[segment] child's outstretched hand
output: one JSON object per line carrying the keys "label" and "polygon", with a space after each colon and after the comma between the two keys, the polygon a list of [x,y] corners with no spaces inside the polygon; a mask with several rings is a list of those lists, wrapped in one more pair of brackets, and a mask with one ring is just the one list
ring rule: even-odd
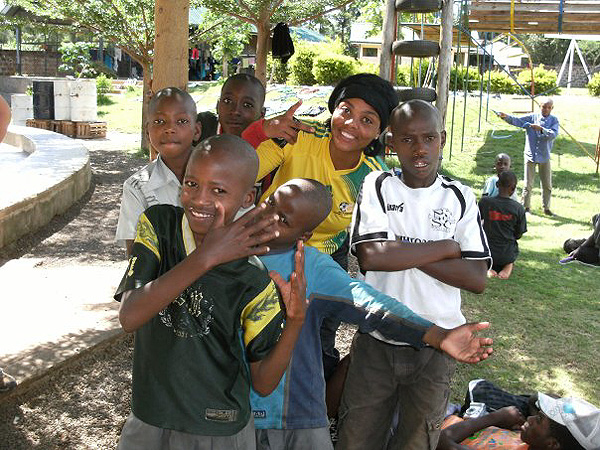
{"label": "child's outstretched hand", "polygon": [[283,139],[289,143],[294,144],[297,139],[298,132],[303,131],[311,133],[314,133],[314,128],[303,123],[294,117],[294,112],[302,105],[302,100],[299,100],[283,114],[264,121],[263,126],[263,131],[268,138],[278,138]]}
{"label": "child's outstretched hand", "polygon": [[286,322],[293,321],[291,322],[303,323],[308,302],[306,298],[306,282],[304,274],[304,242],[300,239],[297,243],[297,248],[295,254],[295,269],[292,273],[289,281],[285,281],[277,271],[270,271],[269,274],[277,286],[281,294],[286,310]]}
{"label": "child's outstretched hand", "polygon": [[493,341],[491,338],[478,337],[475,333],[490,326],[489,322],[481,322],[477,323],[470,323],[448,330],[443,330],[439,344],[440,349],[458,361],[468,363],[476,363],[487,358],[493,351],[492,347]]}
{"label": "child's outstretched hand", "polygon": [[261,255],[266,253],[271,249],[265,244],[278,236],[279,232],[270,226],[278,220],[278,215],[265,212],[266,205],[259,205],[228,225],[224,225],[224,207],[219,203],[215,203],[215,217],[208,231],[204,237],[201,246],[197,249],[202,257],[207,259],[208,266],[212,267],[252,255]]}

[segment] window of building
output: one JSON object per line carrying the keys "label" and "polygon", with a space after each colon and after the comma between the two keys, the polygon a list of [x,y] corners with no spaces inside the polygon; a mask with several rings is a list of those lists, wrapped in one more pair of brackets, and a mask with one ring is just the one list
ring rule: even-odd
{"label": "window of building", "polygon": [[378,55],[378,53],[377,48],[369,47],[365,47],[362,49],[362,53],[363,57],[377,57]]}

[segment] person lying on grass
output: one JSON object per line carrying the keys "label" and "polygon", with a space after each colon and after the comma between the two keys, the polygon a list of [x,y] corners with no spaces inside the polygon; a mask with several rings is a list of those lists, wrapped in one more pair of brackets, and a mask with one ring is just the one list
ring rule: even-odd
{"label": "person lying on grass", "polygon": [[526,420],[516,407],[512,406],[502,408],[480,417],[463,420],[455,416],[446,419],[436,450],[469,450],[474,448],[484,450],[596,450],[600,448],[600,409],[580,398],[554,398],[538,392],[537,406],[540,410],[534,411]]}

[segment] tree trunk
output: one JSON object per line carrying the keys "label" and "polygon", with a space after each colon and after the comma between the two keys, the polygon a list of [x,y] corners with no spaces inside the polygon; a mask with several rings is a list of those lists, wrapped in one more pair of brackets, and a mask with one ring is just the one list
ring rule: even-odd
{"label": "tree trunk", "polygon": [[222,79],[227,79],[229,75],[228,72],[228,59],[227,55],[223,55],[222,62]]}
{"label": "tree trunk", "polygon": [[448,102],[450,82],[450,76],[452,61],[453,20],[453,2],[446,1],[442,9],[442,16],[440,32],[440,50],[438,67],[437,90],[437,95],[436,106],[440,113],[442,120],[442,124],[445,125]]}
{"label": "tree trunk", "polygon": [[392,66],[393,62],[392,53],[392,45],[396,36],[396,21],[395,0],[386,0],[383,21],[383,31],[382,44],[380,56],[380,69],[379,76],[384,79],[388,80],[395,84],[395,80],[392,79]]}
{"label": "tree trunk", "polygon": [[[172,86],[187,90],[188,72],[189,4],[189,0],[156,0],[155,7],[155,26],[156,32],[154,48],[152,83],[152,92],[156,92],[161,89]],[[151,159],[156,158],[156,151],[151,149]]]}
{"label": "tree trunk", "polygon": [[267,77],[266,74],[267,58],[270,34],[270,24],[268,20],[266,22],[256,24],[257,30],[257,42],[255,68],[255,76],[266,86]]}
{"label": "tree trunk", "polygon": [[149,103],[152,93],[152,79],[151,64],[146,62],[142,63],[143,73],[143,82],[142,115],[141,138],[141,148],[145,150],[149,149],[150,145],[147,132],[147,126]]}

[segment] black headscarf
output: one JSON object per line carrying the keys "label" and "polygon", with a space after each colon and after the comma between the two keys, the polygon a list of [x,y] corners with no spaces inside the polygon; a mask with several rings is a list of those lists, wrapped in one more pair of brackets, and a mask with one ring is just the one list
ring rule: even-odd
{"label": "black headscarf", "polygon": [[334,89],[328,101],[328,107],[331,114],[339,103],[345,99],[352,98],[357,98],[361,99],[371,106],[378,114],[380,121],[380,132],[383,132],[387,127],[391,111],[398,105],[399,101],[397,94],[391,83],[373,74],[363,73],[344,78]]}

